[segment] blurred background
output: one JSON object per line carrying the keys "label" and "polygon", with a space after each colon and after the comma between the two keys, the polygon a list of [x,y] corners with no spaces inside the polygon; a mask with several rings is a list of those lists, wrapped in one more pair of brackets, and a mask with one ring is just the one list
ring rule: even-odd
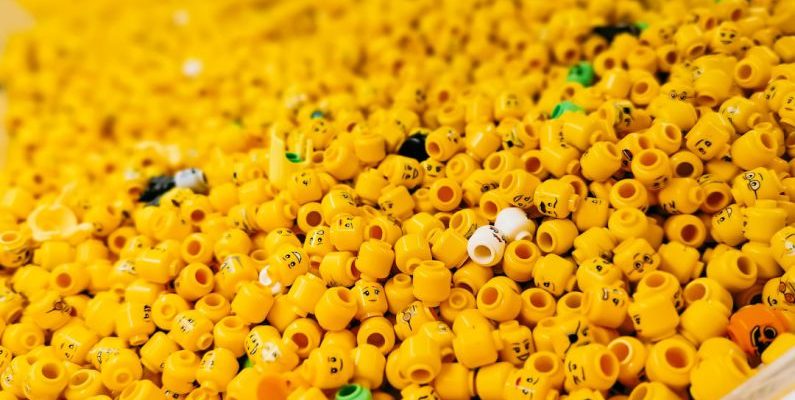
{"label": "blurred background", "polygon": [[[22,9],[15,1],[9,0],[0,0],[0,56],[2,56],[8,36],[13,33],[28,27],[31,23],[31,19],[27,12]],[[6,151],[8,140],[7,134],[5,130],[5,124],[0,123],[0,169],[5,165]],[[4,117],[6,108],[6,101],[5,93],[0,86],[0,121],[4,121]]]}

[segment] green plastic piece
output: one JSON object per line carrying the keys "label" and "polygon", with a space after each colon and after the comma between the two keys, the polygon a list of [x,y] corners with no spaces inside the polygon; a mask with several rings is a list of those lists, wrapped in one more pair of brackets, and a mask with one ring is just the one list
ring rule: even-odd
{"label": "green plastic piece", "polygon": [[649,25],[647,22],[636,22],[635,25],[640,31],[643,31],[647,29]]}
{"label": "green plastic piece", "polygon": [[298,153],[291,152],[287,152],[286,151],[285,156],[288,160],[289,161],[293,163],[299,163],[302,161],[300,155],[296,154]]}
{"label": "green plastic piece", "polygon": [[584,112],[584,109],[576,104],[570,101],[564,101],[557,104],[550,115],[551,119],[555,119],[567,112]]}
{"label": "green plastic piece", "polygon": [[344,386],[340,388],[336,394],[335,400],[372,400],[373,398],[372,394],[370,390],[360,385],[356,384],[350,384]]}
{"label": "green plastic piece", "polygon": [[580,83],[584,87],[588,87],[592,85],[594,81],[595,77],[595,73],[593,68],[591,64],[583,61],[576,64],[570,68],[567,77],[567,81]]}

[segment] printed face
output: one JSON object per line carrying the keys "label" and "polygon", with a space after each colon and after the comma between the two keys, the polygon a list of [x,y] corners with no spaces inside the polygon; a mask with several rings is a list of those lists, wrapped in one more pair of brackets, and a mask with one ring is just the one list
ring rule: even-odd
{"label": "printed face", "polygon": [[554,281],[549,277],[543,274],[538,274],[535,278],[537,285],[552,293],[556,293],[556,285]]}
{"label": "printed face", "polygon": [[789,124],[792,125],[795,123],[795,92],[790,92],[785,98],[780,109],[778,113],[781,118],[790,121]]}
{"label": "printed face", "polygon": [[326,236],[326,229],[322,228],[311,230],[311,234],[307,238],[308,243],[310,247],[323,247],[327,241]]}
{"label": "printed face", "polygon": [[432,386],[418,386],[413,389],[408,393],[403,396],[407,399],[426,400],[439,400],[440,398],[433,388]]}
{"label": "printed face", "polygon": [[718,40],[721,44],[728,45],[734,43],[736,38],[738,34],[738,30],[731,24],[722,23],[718,28],[717,35]]}
{"label": "printed face", "polygon": [[518,131],[524,128],[522,125],[517,123],[513,125],[511,129],[505,130],[502,134],[502,140],[503,148],[508,149],[515,147],[521,148],[525,148],[525,143],[522,137],[522,133]]}
{"label": "printed face", "polygon": [[571,359],[566,361],[566,368],[575,386],[579,386],[580,384],[584,383],[586,378],[585,373],[585,369],[577,363],[577,361]]}
{"label": "printed face", "polygon": [[285,266],[290,269],[293,269],[302,262],[304,258],[302,254],[299,251],[289,250],[281,254],[279,258],[283,261]]}
{"label": "printed face", "polygon": [[601,290],[600,300],[607,303],[612,305],[620,309],[624,307],[627,303],[627,295],[624,291],[614,288],[603,287]]}
{"label": "printed face", "polygon": [[563,204],[559,204],[559,196],[552,195],[547,193],[536,193],[535,196],[534,201],[537,206],[538,210],[543,214],[549,216],[558,218],[559,214],[564,214],[563,208]]}
{"label": "printed face", "polygon": [[354,231],[354,217],[351,215],[342,215],[337,217],[337,224],[338,230],[343,231]]}
{"label": "printed face", "polygon": [[421,167],[424,172],[424,176],[426,180],[431,179],[438,178],[443,176],[444,166],[441,162],[429,158],[420,163]]}
{"label": "printed face", "polygon": [[506,387],[506,398],[513,399],[524,399],[531,400],[535,399],[538,393],[540,399],[542,394],[543,388],[541,385],[542,381],[540,377],[534,375],[529,371],[525,369],[519,369],[511,374],[508,381],[512,383],[510,386]]}
{"label": "printed face", "polygon": [[[78,344],[72,340],[66,339],[62,339],[57,345],[58,348],[63,355],[66,360],[72,360],[74,356]],[[0,350],[0,357],[1,359],[4,353]]]}
{"label": "printed face", "polygon": [[525,338],[520,341],[511,343],[509,348],[510,348],[512,352],[512,356],[518,360],[523,362],[528,359],[531,351],[531,343],[529,338]]}
{"label": "printed face", "polygon": [[264,343],[260,347],[259,354],[261,360],[267,363],[272,363],[277,361],[281,357],[282,353],[278,345],[274,343],[269,341]]}
{"label": "printed face", "polygon": [[[51,308],[46,312],[47,314],[52,313],[56,313],[71,314],[71,307],[64,300],[59,297],[58,299],[53,302]],[[144,319],[148,319],[148,314],[144,313]],[[148,307],[151,312],[151,307],[147,305],[145,308]]]}
{"label": "printed face", "polygon": [[657,190],[661,189],[667,185],[669,178],[668,176],[659,176],[653,180],[650,186],[651,190]]}
{"label": "printed face", "polygon": [[633,270],[640,274],[644,274],[647,268],[655,266],[655,264],[659,263],[659,259],[655,263],[655,256],[658,258],[660,257],[656,255],[647,253],[640,252],[633,254],[632,262],[632,266]]}
{"label": "printed face", "polygon": [[676,29],[675,26],[668,24],[662,24],[657,26],[657,36],[663,43],[667,43],[672,39]]}
{"label": "printed face", "polygon": [[342,371],[344,367],[343,360],[340,354],[336,354],[336,351],[331,351],[326,357],[326,362],[329,374],[335,375]]}
{"label": "printed face", "polygon": [[614,123],[614,127],[619,130],[627,129],[632,125],[634,108],[631,102],[625,101],[619,101],[614,103],[616,118]]}
{"label": "printed face", "polygon": [[360,288],[360,290],[365,301],[374,303],[379,301],[382,292],[382,288],[378,286],[374,285],[368,285]]}
{"label": "printed face", "polygon": [[772,326],[760,325],[752,327],[750,334],[750,339],[757,355],[761,355],[773,341],[777,336],[778,332],[776,328]]}
{"label": "printed face", "polygon": [[601,256],[591,259],[587,262],[582,265],[602,276],[606,275],[612,271],[615,268],[609,260],[612,259],[612,251],[605,251]]}
{"label": "printed face", "polygon": [[405,308],[398,313],[397,318],[397,323],[404,323],[408,325],[409,329],[413,331],[412,324],[411,326],[413,317],[417,314],[417,304],[411,304]]}
{"label": "printed face", "polygon": [[585,318],[570,318],[561,323],[560,327],[565,335],[566,343],[563,353],[567,353],[570,348],[582,346],[591,343],[593,340],[590,334],[590,326]]}
{"label": "printed face", "polygon": [[191,318],[183,317],[176,321],[177,326],[181,332],[186,333],[192,332],[194,330],[195,326],[195,320]]}
{"label": "printed face", "polygon": [[533,204],[533,196],[525,194],[517,194],[511,199],[511,203],[517,207],[525,209],[529,207]]}
{"label": "printed face", "polygon": [[721,210],[713,216],[713,221],[717,224],[724,224],[729,220],[735,215],[739,214],[738,210],[736,205],[731,205]]}
{"label": "printed face", "polygon": [[745,182],[746,187],[753,192],[755,199],[758,199],[758,191],[761,187],[764,180],[764,175],[753,171],[749,171],[742,174],[742,178]]}
{"label": "printed face", "polygon": [[[688,102],[694,98],[695,94],[695,90],[693,86],[681,83],[671,82],[666,84],[661,89],[661,94],[665,95],[670,100]],[[689,67],[691,73],[694,74],[694,79],[702,72],[693,66]]]}
{"label": "printed face", "polygon": [[714,34],[711,45],[712,49],[717,53],[730,54],[737,52],[740,48],[739,33],[737,25],[730,22],[721,23]]}
{"label": "printed face", "polygon": [[296,173],[293,177],[294,182],[298,183],[304,186],[308,187],[312,184],[314,179],[312,174],[305,171],[302,171],[297,174]]}
{"label": "printed face", "polygon": [[780,307],[791,310],[795,307],[795,284],[788,280],[781,278],[773,278],[765,284],[762,294],[762,299],[764,303],[772,307]]}
{"label": "printed face", "polygon": [[404,183],[409,187],[413,187],[420,183],[423,177],[421,171],[421,165],[415,160],[403,157],[396,163],[396,165],[392,173],[393,179],[398,178],[400,182]]}
{"label": "printed face", "polygon": [[458,145],[462,139],[460,133],[456,130],[451,128],[447,130],[445,136],[447,140],[451,143],[455,145]]}
{"label": "printed face", "polygon": [[33,251],[28,240],[22,237],[18,233],[12,232],[2,233],[4,243],[0,247],[1,252],[0,253],[0,264],[7,267],[19,267],[25,265],[32,259]]}

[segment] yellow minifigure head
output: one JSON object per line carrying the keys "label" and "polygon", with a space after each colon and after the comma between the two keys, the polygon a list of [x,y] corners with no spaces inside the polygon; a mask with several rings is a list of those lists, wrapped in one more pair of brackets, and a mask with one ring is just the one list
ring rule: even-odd
{"label": "yellow minifigure head", "polygon": [[614,264],[622,270],[631,282],[638,282],[646,273],[657,269],[661,261],[660,257],[646,239],[638,238],[630,238],[619,244],[614,251]]}
{"label": "yellow minifigure head", "polygon": [[715,53],[732,54],[737,53],[740,49],[740,42],[739,37],[740,35],[739,28],[736,23],[727,21],[720,24],[714,32],[711,43],[710,42],[711,47]]}
{"label": "yellow minifigure head", "polygon": [[304,249],[295,246],[291,244],[286,244],[279,247],[268,259],[269,272],[273,278],[284,286],[288,286],[292,284],[298,276],[302,275],[308,272],[310,263],[309,258]]}
{"label": "yellow minifigure head", "polygon": [[769,108],[773,111],[778,111],[782,106],[785,99],[790,94],[795,93],[795,83],[788,80],[780,79],[772,80],[767,86],[764,92],[764,97]]}
{"label": "yellow minifigure head", "polygon": [[771,239],[770,244],[771,253],[773,257],[782,268],[789,270],[795,263],[795,227],[791,226],[787,226],[775,233]]}
{"label": "yellow minifigure head", "polygon": [[552,388],[549,377],[537,373],[524,368],[514,370],[509,376],[504,385],[504,398],[507,400],[540,400],[553,399],[557,398],[558,393]]}
{"label": "yellow minifigure head", "polygon": [[346,383],[352,378],[354,371],[354,367],[352,358],[347,349],[336,346],[322,346],[315,349],[311,352],[309,357],[302,366],[302,374],[309,384],[323,389],[336,388]]}
{"label": "yellow minifigure head", "polygon": [[582,315],[578,314],[571,314],[564,317],[557,318],[557,325],[552,338],[552,344],[554,352],[563,358],[567,352],[572,348],[589,344],[595,341],[591,331],[592,324]]}
{"label": "yellow minifigure head", "polygon": [[[623,273],[614,264],[607,260],[612,258],[612,251],[606,254],[601,257],[594,257],[584,260],[577,269],[576,276],[578,285],[581,291],[585,291],[593,287],[600,285],[622,285]],[[605,255],[607,259],[603,258]]]}
{"label": "yellow minifigure head", "polygon": [[326,149],[335,135],[335,133],[331,125],[323,117],[309,120],[305,131],[307,138],[312,141],[314,148],[319,150]]}
{"label": "yellow minifigure head", "polygon": [[672,40],[676,29],[675,25],[666,21],[662,21],[664,22],[652,23],[640,34],[640,42],[643,44],[647,44],[652,47],[658,47],[664,44],[670,43]]}
{"label": "yellow minifigure head", "polygon": [[440,400],[440,396],[437,393],[432,386],[424,385],[412,384],[404,388],[400,393],[402,399],[407,400]]}
{"label": "yellow minifigure head", "polygon": [[244,341],[244,345],[246,353],[253,364],[259,366],[266,371],[279,372],[283,372],[290,371],[298,365],[299,359],[297,355],[292,349],[284,345],[278,331],[271,326],[257,326],[249,332]]}
{"label": "yellow minifigure head", "polygon": [[764,286],[762,293],[762,303],[766,304],[770,306],[790,311],[795,311],[795,283],[790,279],[786,279],[783,277],[777,277],[769,280]]}
{"label": "yellow minifigure head", "polygon": [[741,174],[734,178],[731,191],[734,198],[737,203],[743,205],[750,206],[754,205],[757,200],[764,199],[778,200],[786,196],[784,189],[775,171],[763,167],[759,167]]}
{"label": "yellow minifigure head", "polygon": [[520,368],[534,351],[534,346],[530,329],[524,325],[520,325],[518,321],[514,320],[501,323],[498,329],[499,334],[503,344],[503,348],[500,352],[500,357],[502,361],[508,362]]}
{"label": "yellow minifigure head", "polygon": [[791,91],[785,95],[780,110],[779,108],[778,114],[780,118],[782,124],[787,125],[791,128],[795,128],[795,91]]}
{"label": "yellow minifigure head", "polygon": [[33,251],[30,239],[28,235],[21,231],[7,231],[0,234],[0,265],[9,268],[16,268],[25,265],[32,259]]}
{"label": "yellow minifigure head", "polygon": [[580,200],[579,196],[575,193],[573,186],[560,180],[555,180],[549,179],[538,185],[534,194],[533,202],[539,211],[544,215],[555,218],[566,218],[570,212],[575,211],[579,204]]}
{"label": "yellow minifigure head", "polygon": [[354,284],[353,291],[358,305],[357,318],[363,320],[372,316],[379,316],[384,314],[388,308],[388,304],[383,286],[376,282],[372,282],[360,279]]}
{"label": "yellow minifigure head", "polygon": [[445,177],[444,169],[446,165],[441,162],[436,160],[429,158],[420,163],[421,168],[424,172],[423,177],[423,184],[429,184],[433,182],[437,179]]}

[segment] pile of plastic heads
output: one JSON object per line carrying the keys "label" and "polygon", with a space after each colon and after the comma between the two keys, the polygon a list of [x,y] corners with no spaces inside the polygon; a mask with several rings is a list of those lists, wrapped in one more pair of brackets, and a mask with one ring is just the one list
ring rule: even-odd
{"label": "pile of plastic heads", "polygon": [[37,25],[11,39],[0,63],[0,82],[10,104],[4,123],[11,141],[0,185],[0,399],[338,399],[558,399],[705,400],[721,398],[795,347],[795,31],[795,0],[674,0],[653,4],[637,0],[377,0],[79,1],[27,0]]}

